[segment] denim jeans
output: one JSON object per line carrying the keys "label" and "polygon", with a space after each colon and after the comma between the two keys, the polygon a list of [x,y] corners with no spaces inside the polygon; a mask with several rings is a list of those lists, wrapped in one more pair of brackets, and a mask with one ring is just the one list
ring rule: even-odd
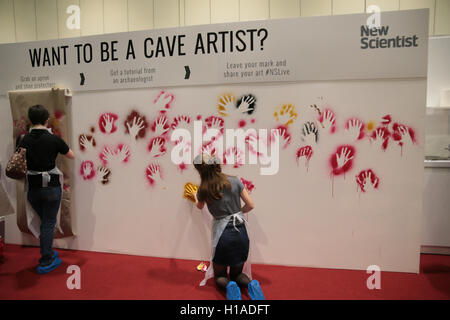
{"label": "denim jeans", "polygon": [[41,258],[38,262],[42,265],[46,265],[52,262],[52,257],[53,253],[52,248],[54,237],[55,226],[62,196],[61,187],[47,187],[43,188],[31,188],[28,192],[28,201],[39,216],[41,220],[40,233],[40,238]]}

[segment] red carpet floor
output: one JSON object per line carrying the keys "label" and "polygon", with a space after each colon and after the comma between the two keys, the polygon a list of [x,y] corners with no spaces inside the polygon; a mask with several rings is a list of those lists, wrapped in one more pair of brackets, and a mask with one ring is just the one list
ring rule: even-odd
{"label": "red carpet floor", "polygon": [[[67,250],[58,250],[63,261],[62,267],[46,275],[38,275],[35,270],[35,264],[39,257],[39,248],[7,245],[4,254],[4,262],[0,266],[0,300],[13,299],[155,299],[206,300],[225,299],[224,295],[217,290],[212,279],[204,288],[197,285],[205,275],[195,269],[199,261],[157,258]],[[366,281],[369,275],[364,271],[287,267],[264,265],[253,265],[253,277],[260,282],[267,299],[426,299],[450,299],[450,256],[434,255],[421,255],[421,270],[419,274],[381,272],[381,290],[369,290],[366,286]],[[68,265],[78,265],[81,270],[81,290],[68,290],[66,283],[70,275],[66,273]],[[242,299],[249,299],[246,291]]]}

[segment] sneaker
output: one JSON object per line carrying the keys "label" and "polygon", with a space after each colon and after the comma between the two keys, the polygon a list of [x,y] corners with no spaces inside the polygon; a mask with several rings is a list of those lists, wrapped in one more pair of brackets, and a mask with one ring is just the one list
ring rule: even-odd
{"label": "sneaker", "polygon": [[252,300],[265,300],[262,290],[258,281],[256,280],[252,280],[248,285],[248,292],[251,299]]}
{"label": "sneaker", "polygon": [[229,300],[242,300],[241,296],[241,292],[236,282],[234,281],[230,281],[227,286],[226,289],[226,293],[228,301]]}
{"label": "sneaker", "polygon": [[43,266],[39,265],[37,268],[37,270],[38,274],[45,274],[57,268],[62,264],[62,260],[60,258],[56,257],[49,265]]}

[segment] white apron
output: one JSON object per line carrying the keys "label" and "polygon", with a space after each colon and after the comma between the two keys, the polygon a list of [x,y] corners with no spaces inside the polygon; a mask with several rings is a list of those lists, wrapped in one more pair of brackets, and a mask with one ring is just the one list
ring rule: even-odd
{"label": "white apron", "polygon": [[[212,253],[210,261],[210,265],[205,274],[205,278],[201,281],[200,286],[204,286],[209,279],[214,277],[213,261],[212,261],[214,257],[217,244],[222,234],[230,219],[233,219],[233,224],[235,224],[237,218],[240,223],[247,222],[244,217],[243,212],[239,212],[232,215],[229,215],[223,218],[218,219],[216,218],[213,219],[212,230]],[[244,264],[243,271],[249,278],[251,281],[251,271],[250,252],[249,248],[249,255],[247,260]]]}
{"label": "white apron", "polygon": [[[27,219],[27,224],[29,229],[36,238],[39,238],[40,234],[40,228],[41,222],[40,218],[31,205],[28,200],[28,179],[25,179],[25,207]],[[27,170],[27,175],[42,175],[42,187],[47,187],[51,179],[50,174],[59,175],[60,186],[62,191],[64,181],[62,172],[55,166],[55,168],[49,171],[42,172]],[[63,232],[60,226],[60,218],[61,204],[58,210],[56,227],[62,235]]]}

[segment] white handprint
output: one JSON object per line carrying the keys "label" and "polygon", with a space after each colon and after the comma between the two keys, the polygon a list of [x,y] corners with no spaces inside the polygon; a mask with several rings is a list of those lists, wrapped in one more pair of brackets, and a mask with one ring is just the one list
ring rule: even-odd
{"label": "white handprint", "polygon": [[150,157],[155,157],[153,158],[159,157],[165,154],[166,150],[165,152],[164,146],[165,140],[161,138],[157,137],[152,140],[150,146]]}
{"label": "white handprint", "polygon": [[85,162],[83,166],[83,176],[85,179],[89,178],[90,174],[91,176],[92,170],[93,168],[91,163],[89,162]]}
{"label": "white handprint", "polygon": [[357,182],[363,192],[369,192],[374,190],[377,186],[378,182],[378,179],[375,175],[373,181],[372,180],[372,174],[370,170],[368,170],[363,172],[358,176],[357,177]]}
{"label": "white handprint", "polygon": [[103,126],[106,134],[107,133],[111,133],[113,129],[113,126],[114,120],[110,115],[106,114],[104,115],[103,116]]}
{"label": "white handprint", "polygon": [[123,146],[119,147],[117,154],[119,161],[123,162],[127,160],[130,156],[130,151],[127,145],[121,145]]}
{"label": "white handprint", "polygon": [[157,136],[160,136],[165,134],[169,129],[168,125],[166,125],[168,121],[166,117],[162,115],[162,116],[159,117],[154,124],[154,131]]}
{"label": "white handprint", "polygon": [[236,98],[232,95],[223,95],[219,100],[218,106],[218,110],[219,114],[223,116],[227,116],[231,114],[234,111],[235,107],[235,100]]}
{"label": "white handprint", "polygon": [[347,121],[347,124],[346,131],[350,138],[356,141],[357,140],[358,140],[361,134],[361,130],[363,126],[363,122],[358,119],[351,119]]}
{"label": "white handprint", "polygon": [[297,165],[299,165],[300,160],[303,160],[303,163],[308,169],[309,161],[311,159],[313,152],[311,146],[308,146],[310,145],[299,148],[297,151]]}
{"label": "white handprint", "polygon": [[406,144],[411,145],[413,144],[413,141],[410,134],[408,128],[405,126],[401,125],[398,127],[398,131],[400,135],[400,140],[399,142],[404,145]]}
{"label": "white handprint", "polygon": [[277,141],[285,148],[289,145],[291,138],[290,134],[289,134],[285,128],[278,128],[274,130],[272,128],[272,141]]}
{"label": "white handprint", "polygon": [[289,104],[288,105],[284,105],[277,110],[274,114],[275,118],[279,121],[280,121],[282,125],[287,126],[294,122],[298,115],[295,111],[295,107],[293,105]]}
{"label": "white handprint", "polygon": [[336,152],[336,157],[337,167],[338,169],[343,167],[349,160],[353,159],[353,156],[350,157],[351,152],[352,151],[345,147],[341,149],[341,152],[339,156]]}
{"label": "white handprint", "polygon": [[238,112],[243,113],[247,113],[252,110],[255,109],[249,106],[254,103],[256,99],[250,95],[242,97],[241,101],[237,109]]}
{"label": "white handprint", "polygon": [[109,173],[110,175],[110,170],[106,167],[102,166],[98,168],[97,173],[98,171],[98,176],[97,181],[100,183],[104,184],[110,180],[107,177]]}
{"label": "white handprint", "polygon": [[103,161],[106,163],[109,163],[113,161],[114,159],[114,153],[107,147],[105,147],[102,152],[103,157]]}
{"label": "white handprint", "polygon": [[91,152],[95,149],[94,144],[94,139],[92,136],[91,139],[88,139],[85,134],[82,134],[80,137],[80,142],[79,140],[80,146],[82,146],[85,150],[87,152]]}
{"label": "white handprint", "polygon": [[371,136],[371,141],[375,148],[383,148],[383,144],[385,140],[385,133],[383,129],[384,128],[379,128],[375,130],[372,137]]}
{"label": "white handprint", "polygon": [[188,116],[177,116],[174,120],[171,126],[172,128],[173,129],[177,129],[175,128],[182,127],[187,128],[191,121],[190,117]]}
{"label": "white handprint", "polygon": [[312,122],[306,122],[303,127],[302,132],[302,136],[303,134],[302,140],[306,142],[306,144],[311,145],[315,144],[317,141],[318,131],[316,125]]}
{"label": "white handprint", "polygon": [[327,110],[324,111],[322,121],[322,126],[326,129],[328,130],[332,128],[335,122],[336,118],[334,112],[331,112],[333,111],[327,109]]}
{"label": "white handprint", "polygon": [[158,184],[162,182],[162,179],[160,170],[160,166],[155,164],[150,164],[147,168],[147,176],[151,184]]}
{"label": "white handprint", "polygon": [[137,136],[141,130],[145,127],[144,124],[144,120],[139,117],[134,117],[131,126],[129,122],[126,122],[126,125],[128,129],[130,135],[135,139],[137,139]]}

